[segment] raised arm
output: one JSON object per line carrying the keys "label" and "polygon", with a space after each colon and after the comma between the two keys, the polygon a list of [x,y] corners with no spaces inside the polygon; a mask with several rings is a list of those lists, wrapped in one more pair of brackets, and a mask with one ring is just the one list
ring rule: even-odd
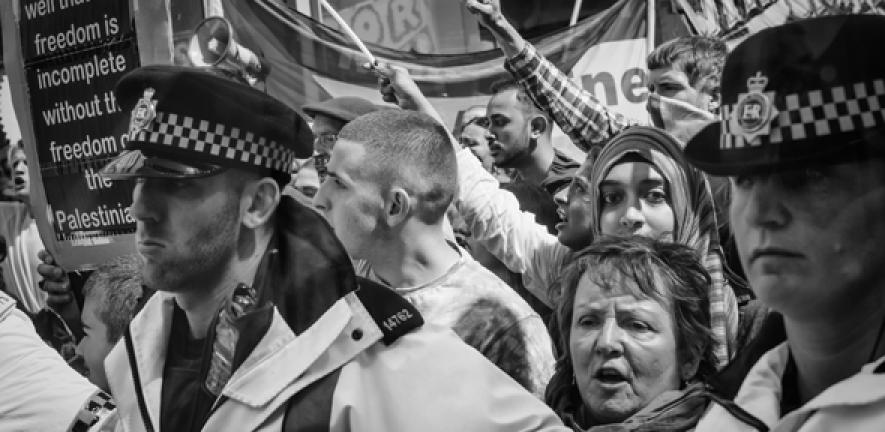
{"label": "raised arm", "polygon": [[474,237],[493,255],[505,264],[511,271],[522,274],[524,284],[529,291],[547,305],[552,307],[558,294],[551,291],[562,267],[570,256],[571,250],[559,243],[557,237],[550,234],[544,226],[537,223],[533,214],[521,210],[515,195],[501,188],[496,178],[483,169],[478,159],[469,150],[463,149],[457,153],[459,192],[454,203]]}
{"label": "raised arm", "polygon": [[508,22],[501,12],[500,0],[466,0],[465,5],[492,34],[506,56],[505,67],[532,98],[538,106],[551,116],[557,124],[581,150],[588,151],[591,147],[603,144],[614,135],[635,122],[611,111],[590,92],[571,81],[568,76],[537,52],[535,48],[521,37],[514,27]]}

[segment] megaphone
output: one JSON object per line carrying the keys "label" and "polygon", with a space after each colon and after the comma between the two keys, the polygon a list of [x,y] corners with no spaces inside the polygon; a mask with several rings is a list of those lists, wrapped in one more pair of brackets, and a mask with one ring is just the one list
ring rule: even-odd
{"label": "megaphone", "polygon": [[253,86],[258,82],[265,80],[270,71],[269,64],[265,63],[260,57],[250,50],[240,45],[235,41],[233,27],[227,19],[217,16],[205,18],[197,25],[191,38],[188,49],[188,56],[193,65],[199,67],[211,67],[219,69],[243,79]]}

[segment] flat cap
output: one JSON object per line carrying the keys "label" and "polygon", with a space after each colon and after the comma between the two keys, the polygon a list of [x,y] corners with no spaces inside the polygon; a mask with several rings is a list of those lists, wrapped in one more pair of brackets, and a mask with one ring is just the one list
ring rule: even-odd
{"label": "flat cap", "polygon": [[885,60],[879,44],[885,40],[885,17],[868,15],[844,15],[807,19],[764,30],[746,39],[726,59],[721,82],[722,107],[720,121],[710,124],[689,141],[685,150],[689,160],[704,171],[716,175],[735,175],[775,169],[786,169],[821,163],[826,164],[865,157],[885,155]]}
{"label": "flat cap", "polygon": [[365,99],[357,97],[337,97],[313,104],[308,104],[303,106],[303,111],[309,116],[314,117],[318,114],[322,114],[345,122],[349,122],[362,115],[385,108],[381,106],[376,105]]}
{"label": "flat cap", "polygon": [[143,177],[189,178],[211,175],[227,167],[243,169],[288,173],[295,158],[305,158],[311,156],[313,136],[307,123],[299,114],[279,101],[262,92],[209,70],[178,66],[156,65],[138,68],[123,76],[115,88],[117,100],[124,110],[131,111],[126,150],[102,169],[102,175],[112,179]]}

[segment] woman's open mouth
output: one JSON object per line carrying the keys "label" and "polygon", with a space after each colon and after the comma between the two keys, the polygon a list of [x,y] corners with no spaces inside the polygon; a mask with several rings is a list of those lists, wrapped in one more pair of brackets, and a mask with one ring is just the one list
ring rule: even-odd
{"label": "woman's open mouth", "polygon": [[604,387],[613,387],[628,383],[629,380],[626,374],[616,368],[610,367],[601,367],[594,375],[594,379],[600,383]]}

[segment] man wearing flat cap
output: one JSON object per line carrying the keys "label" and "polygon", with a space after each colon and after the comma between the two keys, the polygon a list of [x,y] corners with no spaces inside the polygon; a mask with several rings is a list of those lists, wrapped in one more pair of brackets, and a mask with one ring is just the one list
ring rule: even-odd
{"label": "man wearing flat cap", "polygon": [[344,249],[318,214],[279,194],[292,159],[311,154],[313,140],[304,120],[289,108],[264,93],[203,70],[169,66],[147,66],[128,73],[116,86],[121,105],[132,111],[127,150],[101,171],[110,179],[135,178],[131,212],[137,223],[138,251],[144,259],[143,279],[148,287],[157,289],[104,362],[110,387],[117,399],[121,421],[127,431],[268,430],[431,431],[562,430],[552,412],[448,330],[425,324],[415,308],[387,287],[356,278]]}
{"label": "man wearing flat cap", "polygon": [[312,129],[314,134],[314,160],[321,182],[324,177],[325,167],[335,143],[339,132],[347,123],[364,114],[387,108],[376,105],[363,98],[347,96],[328,99],[324,101],[303,106],[304,113],[313,119]]}
{"label": "man wearing flat cap", "polygon": [[685,151],[692,162],[710,174],[731,176],[730,219],[743,265],[752,289],[760,300],[780,314],[780,330],[769,330],[769,334],[786,334],[786,341],[766,352],[751,368],[732,403],[715,404],[697,426],[697,431],[771,430],[776,431],[882,431],[885,426],[885,203],[885,61],[877,44],[885,40],[885,16],[832,16],[799,21],[768,29],[748,38],[728,56],[723,70],[721,121],[708,126],[689,142]]}

